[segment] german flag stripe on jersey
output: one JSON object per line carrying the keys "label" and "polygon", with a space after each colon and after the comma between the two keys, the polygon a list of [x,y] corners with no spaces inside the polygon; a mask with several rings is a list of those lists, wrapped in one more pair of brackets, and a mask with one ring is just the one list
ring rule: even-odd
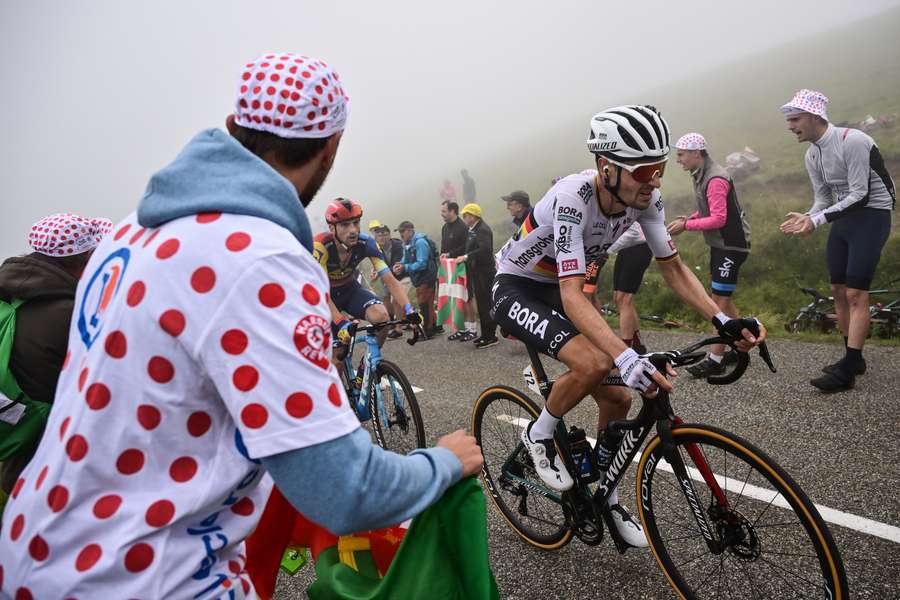
{"label": "german flag stripe on jersey", "polygon": [[556,261],[552,257],[546,256],[535,264],[532,270],[538,274],[549,277],[553,277],[557,275],[558,269]]}
{"label": "german flag stripe on jersey", "polygon": [[519,231],[519,235],[518,239],[523,239],[538,226],[534,215],[534,211],[531,211],[528,215],[525,220],[521,226]]}

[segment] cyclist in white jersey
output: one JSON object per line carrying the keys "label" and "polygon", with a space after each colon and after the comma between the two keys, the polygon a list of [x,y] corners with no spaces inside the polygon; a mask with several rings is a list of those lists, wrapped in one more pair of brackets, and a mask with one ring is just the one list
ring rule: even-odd
{"label": "cyclist in white jersey", "polygon": [[[669,153],[669,126],[654,107],[631,105],[608,109],[592,117],[588,150],[594,154],[596,169],[567,176],[557,182],[536,205],[515,236],[498,252],[498,273],[493,286],[493,309],[498,325],[530,346],[563,362],[570,369],[556,380],[542,414],[523,431],[522,438],[544,483],[560,492],[571,488],[573,481],[557,453],[552,439],[558,420],[590,393],[598,403],[598,453],[604,439],[602,433],[608,421],[626,417],[631,404],[630,394],[624,389],[600,385],[613,368],[618,368],[627,385],[651,397],[659,387],[671,391],[672,385],[643,357],[622,343],[582,291],[587,264],[602,254],[637,221],[670,287],[699,312],[713,321],[721,333],[737,340],[743,351],[766,339],[763,326],[757,339],[746,329],[746,320],[733,320],[721,313],[690,269],[683,264],[666,229],[664,208],[659,189]],[[632,546],[647,546],[642,529],[621,505],[615,492],[608,501],[620,535]]]}

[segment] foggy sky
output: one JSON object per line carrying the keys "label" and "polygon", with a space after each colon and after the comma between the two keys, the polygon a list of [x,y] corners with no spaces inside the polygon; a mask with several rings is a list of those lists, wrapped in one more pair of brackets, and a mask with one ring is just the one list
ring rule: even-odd
{"label": "foggy sky", "polygon": [[[56,1],[6,2],[0,14],[0,111],[4,122],[0,156],[0,193],[5,217],[0,225],[0,258],[28,251],[26,237],[31,222],[56,211],[121,219],[135,208],[150,174],[170,161],[196,131],[222,125],[230,109],[241,65],[266,52],[295,51],[322,58],[337,69],[351,98],[350,117],[334,171],[308,212],[318,216],[327,201],[338,195],[356,198],[368,209],[387,206],[402,191],[432,180],[435,191],[445,175],[457,182],[459,169],[508,151],[520,142],[580,115],[586,120],[609,103],[631,102],[630,95],[872,15],[897,4],[897,0],[696,2],[550,2],[524,1],[384,2]],[[789,62],[772,68],[790,69]]]}

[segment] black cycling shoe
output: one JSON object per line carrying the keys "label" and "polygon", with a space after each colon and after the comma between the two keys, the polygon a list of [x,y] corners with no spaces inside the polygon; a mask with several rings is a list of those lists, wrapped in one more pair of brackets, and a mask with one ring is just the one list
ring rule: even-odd
{"label": "black cycling shoe", "polygon": [[477,341],[474,344],[476,348],[481,349],[493,346],[498,344],[499,342],[498,338],[495,337],[487,338],[482,337]]}
{"label": "black cycling shoe", "polygon": [[464,330],[458,330],[452,334],[447,337],[448,342],[449,341],[459,341],[462,336],[466,333]]}
{"label": "black cycling shoe", "polygon": [[838,367],[822,376],[810,381],[811,385],[826,393],[831,393],[853,389],[855,383],[855,375],[848,374]]}
{"label": "black cycling shoe", "polygon": [[738,356],[737,351],[733,350],[729,350],[729,351],[725,353],[722,363],[723,365],[727,366],[732,364],[736,364],[738,361]]}
{"label": "black cycling shoe", "polygon": [[[861,359],[856,365],[853,375],[857,376],[865,374],[867,369],[867,365],[865,359]],[[821,371],[824,373],[830,373],[837,369],[839,369],[842,367],[843,359],[833,364],[824,366]]]}
{"label": "black cycling shoe", "polygon": [[686,369],[690,374],[696,378],[704,378],[713,375],[722,375],[726,370],[724,365],[716,362],[707,357],[704,361],[688,367]]}
{"label": "black cycling shoe", "polygon": [[468,342],[473,341],[478,339],[480,337],[473,331],[466,331],[463,336],[460,337],[459,342]]}
{"label": "black cycling shoe", "polygon": [[399,338],[403,336],[403,332],[396,330],[392,330],[387,334],[387,338],[391,339],[395,339]]}

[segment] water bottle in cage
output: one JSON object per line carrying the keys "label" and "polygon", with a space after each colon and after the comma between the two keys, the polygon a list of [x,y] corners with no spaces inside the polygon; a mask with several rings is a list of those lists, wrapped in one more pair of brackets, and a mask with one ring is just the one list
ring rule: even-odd
{"label": "water bottle in cage", "polygon": [[569,440],[569,449],[575,466],[576,476],[581,480],[587,483],[596,481],[600,476],[600,472],[597,466],[593,450],[583,429],[572,426],[568,434]]}
{"label": "water bottle in cage", "polygon": [[596,449],[596,461],[600,471],[605,472],[608,470],[613,457],[617,451],[622,439],[623,435],[606,428],[598,437]]}

